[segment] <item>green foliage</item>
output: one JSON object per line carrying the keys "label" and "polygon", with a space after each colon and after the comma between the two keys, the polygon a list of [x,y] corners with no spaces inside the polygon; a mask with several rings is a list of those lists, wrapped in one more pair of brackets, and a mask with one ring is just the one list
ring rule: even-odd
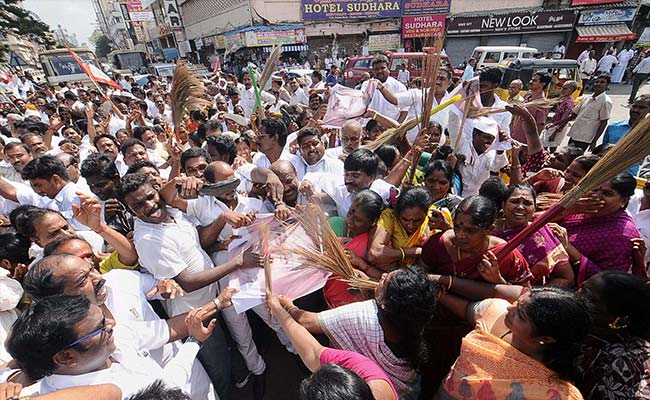
{"label": "green foliage", "polygon": [[[55,43],[50,36],[51,32],[48,25],[36,19],[25,9],[20,6],[20,0],[0,0],[0,35],[13,34],[19,36],[26,35],[32,40],[47,46],[51,46]],[[7,49],[0,48],[0,56],[4,55]]]}
{"label": "green foliage", "polygon": [[104,35],[100,31],[95,31],[89,39],[95,46],[95,53],[98,58],[102,59],[106,57],[112,50],[112,44],[111,40]]}

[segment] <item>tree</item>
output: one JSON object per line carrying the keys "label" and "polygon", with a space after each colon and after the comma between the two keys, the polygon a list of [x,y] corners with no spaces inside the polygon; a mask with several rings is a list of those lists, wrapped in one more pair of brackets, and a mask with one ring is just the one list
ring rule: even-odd
{"label": "tree", "polygon": [[[25,9],[21,5],[21,0],[2,0],[0,3],[0,35],[4,36],[8,34],[12,34],[18,36],[27,36],[32,40],[40,43],[46,46],[51,46],[55,44],[50,35],[51,33],[49,26],[41,21],[36,19]],[[5,48],[0,48],[0,56],[3,56],[7,49]]]}
{"label": "tree", "polygon": [[111,40],[104,35],[101,31],[96,31],[90,36],[89,41],[95,45],[95,53],[97,57],[101,59],[106,57],[112,50],[112,44]]}

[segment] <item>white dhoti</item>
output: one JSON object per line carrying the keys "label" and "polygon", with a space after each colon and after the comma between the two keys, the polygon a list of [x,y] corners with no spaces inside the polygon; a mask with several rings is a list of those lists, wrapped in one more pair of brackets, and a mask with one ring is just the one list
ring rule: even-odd
{"label": "white dhoti", "polygon": [[626,70],[628,65],[628,63],[622,64],[624,63],[619,63],[613,70],[611,76],[611,82],[614,83],[621,83]]}

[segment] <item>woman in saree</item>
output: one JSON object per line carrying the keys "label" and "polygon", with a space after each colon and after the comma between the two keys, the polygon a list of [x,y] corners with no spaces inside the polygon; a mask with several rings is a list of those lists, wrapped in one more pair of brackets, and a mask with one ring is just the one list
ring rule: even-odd
{"label": "woman in saree", "polygon": [[589,197],[595,201],[601,203],[600,207],[578,214],[569,215],[559,222],[559,226],[554,226],[554,231],[567,251],[572,266],[576,275],[577,284],[580,285],[591,276],[605,270],[613,270],[625,272],[631,271],[634,259],[633,240],[641,237],[632,218],[625,210],[630,198],[634,194],[636,179],[627,173],[622,173],[590,193]]}
{"label": "woman in saree", "polygon": [[428,213],[433,201],[429,191],[422,187],[412,187],[401,192],[398,198],[394,209],[388,208],[383,211],[371,240],[368,260],[375,265],[386,271],[398,265],[410,265],[422,253],[421,247],[429,235]]}
{"label": "woman in saree", "polygon": [[[345,247],[351,262],[354,267],[368,276],[376,280],[380,279],[383,271],[376,268],[368,262],[369,238],[375,231],[377,222],[383,210],[383,200],[378,194],[370,190],[363,190],[356,195],[345,219],[338,217],[333,217],[328,221],[337,235],[343,238]],[[349,292],[349,284],[343,281],[337,276],[331,276],[322,290],[328,306],[332,308],[358,301],[366,300],[357,294]]]}
{"label": "woman in saree", "polygon": [[[579,376],[575,360],[581,344],[589,329],[591,319],[586,306],[578,294],[559,287],[540,287],[529,289],[513,285],[493,285],[447,276],[434,276],[441,286],[449,288],[448,292],[441,297],[440,302],[457,315],[475,325],[475,329],[463,338],[460,355],[443,381],[435,397],[440,400],[489,399],[561,399],[576,400],[583,398],[573,383]],[[463,297],[484,297],[487,288],[496,297],[476,302],[472,302]],[[462,292],[463,298],[452,293]]]}
{"label": "woman in saree", "polygon": [[[511,283],[524,285],[532,279],[532,275],[528,267],[528,262],[517,249],[498,260],[494,254],[507,243],[502,239],[491,234],[495,228],[497,208],[492,201],[482,196],[473,196],[463,200],[456,209],[454,217],[454,225],[452,229],[431,236],[423,247],[419,263],[434,273],[470,278],[495,283]],[[498,268],[489,268],[496,265]]]}
{"label": "woman in saree", "polygon": [[[482,196],[472,196],[462,201],[456,209],[452,229],[432,235],[423,247],[422,255],[418,261],[420,266],[435,274],[450,275],[495,283],[509,283],[527,285],[532,276],[525,258],[517,249],[497,260],[493,252],[505,245],[505,241],[491,234],[494,229],[497,211],[494,202]],[[462,339],[473,327],[464,320],[456,317],[452,312],[444,307],[440,307],[433,323],[427,331],[427,335],[432,351],[436,356],[435,363],[428,365],[426,375],[429,379],[423,381],[423,393],[433,395],[437,389],[437,385],[442,379],[458,356]]]}
{"label": "woman in saree", "polygon": [[[517,248],[527,260],[530,270],[533,275],[532,284],[537,286],[548,285],[571,287],[575,286],[575,277],[569,261],[569,257],[561,243],[555,236],[551,228],[545,225]],[[497,221],[497,229],[495,235],[507,241],[515,236],[532,221],[536,205],[536,195],[534,190],[531,186],[524,184],[510,186],[502,206],[504,216],[503,220]]]}
{"label": "woman in saree", "polygon": [[582,354],[577,358],[582,380],[577,384],[587,400],[633,400],[650,398],[650,317],[647,306],[650,302],[650,284],[647,279],[622,272],[606,271],[595,275],[585,281],[581,289],[584,295],[592,303],[593,325],[585,341]]}
{"label": "woman in saree", "polygon": [[423,186],[432,194],[434,205],[437,209],[447,208],[451,213],[462,200],[462,197],[452,194],[452,187],[454,171],[450,164],[444,160],[432,160],[426,167],[424,171],[424,179]]}

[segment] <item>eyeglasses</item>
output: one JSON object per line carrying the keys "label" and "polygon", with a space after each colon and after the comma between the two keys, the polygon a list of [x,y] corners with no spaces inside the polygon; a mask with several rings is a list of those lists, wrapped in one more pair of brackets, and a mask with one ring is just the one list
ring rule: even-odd
{"label": "eyeglasses", "polygon": [[72,348],[73,347],[87,340],[97,336],[106,332],[107,330],[106,323],[106,319],[105,314],[102,320],[102,327],[76,340],[67,346],[66,345],[66,349]]}

